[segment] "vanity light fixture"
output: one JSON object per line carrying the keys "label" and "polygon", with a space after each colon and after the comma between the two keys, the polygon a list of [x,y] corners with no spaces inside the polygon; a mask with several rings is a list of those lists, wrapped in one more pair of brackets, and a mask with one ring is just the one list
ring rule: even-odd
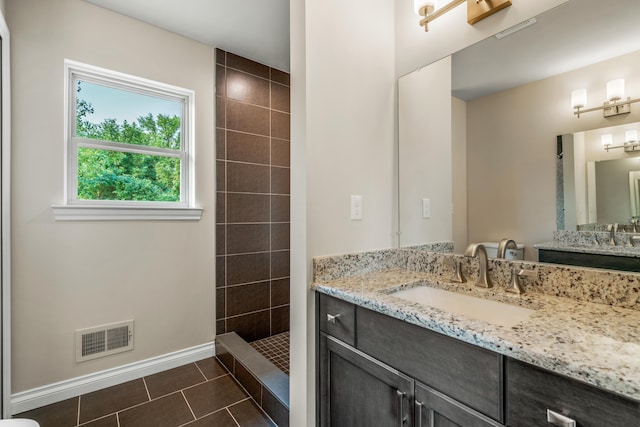
{"label": "vanity light fixture", "polygon": [[420,18],[419,24],[424,27],[425,31],[428,31],[428,23],[432,21],[463,3],[467,2],[467,22],[472,25],[511,5],[511,0],[452,0],[441,5],[439,0],[414,0],[414,10]]}
{"label": "vanity light fixture", "polygon": [[579,118],[582,113],[602,110],[605,118],[630,113],[630,106],[632,103],[639,102],[640,98],[632,99],[628,97],[624,100],[625,94],[625,84],[624,79],[617,79],[607,82],[607,99],[602,106],[586,109],[582,109],[585,107],[587,98],[587,89],[582,89],[574,90],[571,94],[571,105],[574,110],[574,114]]}
{"label": "vanity light fixture", "polygon": [[613,134],[605,134],[601,136],[601,143],[606,151],[613,149],[623,148],[625,152],[631,153],[635,152],[640,151],[640,143],[638,140],[638,130],[628,130],[625,132],[624,145],[613,145]]}

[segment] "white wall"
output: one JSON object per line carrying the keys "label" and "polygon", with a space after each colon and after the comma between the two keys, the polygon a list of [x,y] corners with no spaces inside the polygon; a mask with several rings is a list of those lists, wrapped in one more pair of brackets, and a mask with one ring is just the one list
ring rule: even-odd
{"label": "white wall", "polygon": [[452,221],[453,227],[452,234],[455,253],[463,253],[468,246],[467,227],[467,138],[466,111],[466,102],[452,96],[452,194],[453,210]]}
{"label": "white wall", "polygon": [[[399,152],[399,194],[400,246],[412,246],[431,242],[452,240],[452,132],[451,57],[447,57],[420,70],[400,78],[398,82]],[[423,218],[422,199],[429,199],[430,209],[430,218]]]}
{"label": "white wall", "polygon": [[429,64],[512,26],[568,1],[569,0],[523,0],[513,1],[513,5],[472,26],[467,23],[467,13],[465,4],[459,6],[438,18],[429,25],[429,31],[425,32],[423,27],[419,26],[419,18],[413,11],[413,0],[395,0],[395,53],[396,75],[400,76],[409,73],[422,66]]}
{"label": "white wall", "polygon": [[[8,22],[12,36],[13,142],[12,168],[13,306],[13,391],[17,392],[210,342],[215,333],[214,234],[214,79],[213,48],[108,11],[80,0],[9,0],[6,5]],[[196,182],[197,204],[205,209],[200,222],[104,222],[66,223],[54,221],[50,205],[63,203],[64,154],[63,113],[63,62],[67,58],[191,89],[196,91]],[[131,352],[79,364],[74,363],[74,330],[127,319],[135,319],[135,349]]]}
{"label": "white wall", "polygon": [[551,240],[556,223],[556,155],[556,136],[564,134],[640,121],[640,109],[634,107],[630,114],[607,119],[599,112],[586,113],[577,119],[569,105],[570,93],[574,88],[585,87],[589,92],[590,106],[599,105],[598,99],[604,101],[606,82],[615,78],[624,78],[627,82],[627,93],[636,96],[640,93],[640,80],[636,72],[640,57],[640,51],[616,58],[476,100],[467,103],[469,241],[488,241],[508,237],[527,244],[526,255],[530,260],[536,255],[529,245]]}

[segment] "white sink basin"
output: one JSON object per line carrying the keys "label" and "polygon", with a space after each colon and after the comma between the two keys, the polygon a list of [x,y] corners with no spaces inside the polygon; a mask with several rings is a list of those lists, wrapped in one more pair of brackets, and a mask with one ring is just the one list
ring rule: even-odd
{"label": "white sink basin", "polygon": [[535,311],[530,309],[508,304],[461,294],[427,286],[418,286],[395,292],[390,295],[406,300],[437,308],[453,313],[484,321],[493,324],[507,327],[511,327],[526,319]]}

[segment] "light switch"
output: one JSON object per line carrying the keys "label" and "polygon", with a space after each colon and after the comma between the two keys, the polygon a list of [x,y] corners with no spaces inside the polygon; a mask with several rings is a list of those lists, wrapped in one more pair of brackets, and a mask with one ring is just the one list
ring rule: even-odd
{"label": "light switch", "polygon": [[362,220],[363,215],[362,196],[360,195],[351,195],[351,220]]}
{"label": "light switch", "polygon": [[422,199],[422,217],[425,218],[430,218],[430,199],[426,198],[424,199]]}

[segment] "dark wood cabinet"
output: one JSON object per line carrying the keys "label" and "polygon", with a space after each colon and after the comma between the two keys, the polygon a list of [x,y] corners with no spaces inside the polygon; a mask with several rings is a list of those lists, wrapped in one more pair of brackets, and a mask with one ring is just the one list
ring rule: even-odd
{"label": "dark wood cabinet", "polygon": [[538,249],[538,258],[539,262],[587,267],[609,269],[634,272],[640,272],[640,258],[636,257],[596,254],[578,252],[560,251],[545,249]]}
{"label": "dark wood cabinet", "polygon": [[503,425],[467,407],[454,399],[427,386],[416,382],[415,397],[415,423],[416,427],[499,427]]}
{"label": "dark wood cabinet", "polygon": [[[589,427],[640,427],[640,402],[601,389],[498,354],[364,308],[318,293],[317,304],[320,317],[318,323],[318,425],[326,427],[497,427],[506,425],[511,427],[562,426]],[[547,421],[547,410],[554,417],[565,421]]]}
{"label": "dark wood cabinet", "polygon": [[412,415],[414,382],[407,376],[336,339],[323,333],[320,340],[322,358],[321,375],[322,416],[320,425],[324,427],[357,427],[380,426],[413,427]]}
{"label": "dark wood cabinet", "polygon": [[640,403],[591,386],[509,358],[507,362],[507,425],[512,427],[561,426],[569,424],[547,422],[547,410],[576,422],[576,427],[601,427],[605,426],[628,427],[640,427]]}

